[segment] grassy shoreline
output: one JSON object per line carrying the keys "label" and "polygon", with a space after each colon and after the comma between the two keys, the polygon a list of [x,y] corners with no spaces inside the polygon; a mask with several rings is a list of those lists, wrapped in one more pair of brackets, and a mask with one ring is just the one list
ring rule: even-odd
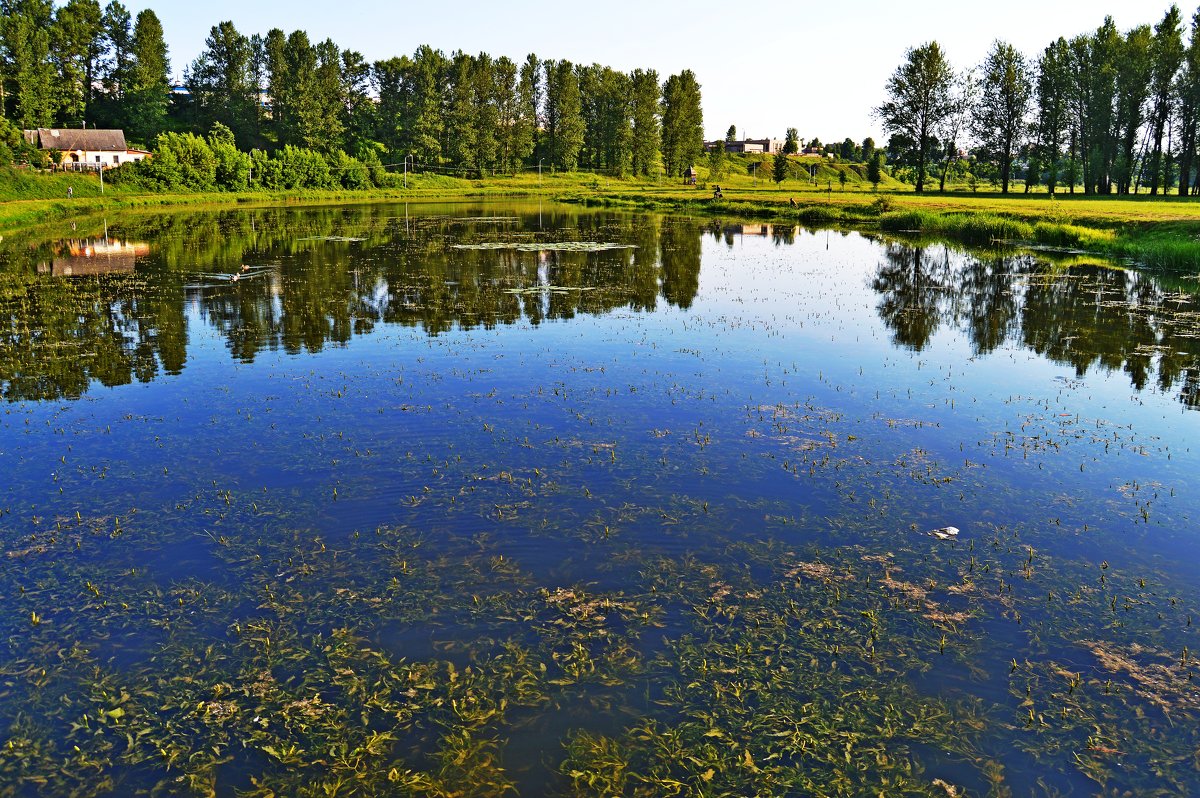
{"label": "grassy shoreline", "polygon": [[[6,193],[36,197],[0,201],[0,234],[92,214],[180,207],[262,206],[399,201],[416,203],[535,197],[594,206],[664,211],[701,216],[733,217],[785,223],[876,229],[889,234],[934,236],[972,245],[1034,244],[1129,260],[1143,267],[1168,271],[1200,270],[1200,201],[1175,197],[1102,197],[1074,195],[971,193],[919,194],[895,190],[876,192],[860,185],[848,191],[832,191],[791,180],[777,186],[734,175],[722,184],[724,198],[715,201],[708,185],[682,186],[673,181],[619,180],[580,173],[464,180],[420,175],[411,176],[408,189],[218,193],[145,194],[116,187],[101,195],[97,181],[61,174],[36,183],[26,178]],[[76,186],[74,198],[66,198],[66,185]]]}

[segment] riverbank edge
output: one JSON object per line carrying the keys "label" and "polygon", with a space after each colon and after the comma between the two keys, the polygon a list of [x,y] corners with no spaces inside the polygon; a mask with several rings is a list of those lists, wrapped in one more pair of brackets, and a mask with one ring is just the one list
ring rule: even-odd
{"label": "riverbank edge", "polygon": [[[704,200],[653,197],[640,197],[635,194],[613,194],[601,196],[569,196],[561,200],[601,206],[709,216],[744,218],[767,222],[842,227],[858,230],[875,230],[902,237],[939,238],[973,246],[1033,246],[1124,261],[1143,268],[1178,273],[1200,270],[1200,205],[1195,219],[1162,221],[1076,218],[1068,211],[1053,206],[1042,212],[1014,209],[1001,212],[964,207],[937,209],[910,206],[921,201],[921,194],[882,194],[867,202],[828,200],[805,200],[796,204],[738,199]],[[954,197],[938,199],[953,204]]]}
{"label": "riverbank edge", "polygon": [[1200,205],[1194,218],[1176,216],[1166,221],[1121,218],[1119,213],[1100,217],[1073,213],[1069,202],[1046,201],[1046,207],[977,208],[975,197],[937,196],[938,208],[925,207],[932,195],[851,193],[813,198],[812,193],[795,203],[781,193],[770,198],[730,195],[720,200],[636,189],[613,190],[611,186],[594,188],[551,186],[547,187],[475,186],[459,190],[435,189],[411,190],[331,191],[115,195],[52,200],[16,200],[0,203],[0,233],[8,234],[75,217],[123,211],[149,211],[172,208],[268,207],[400,201],[420,204],[498,199],[543,199],[586,206],[667,212],[706,217],[738,218],[768,222],[873,230],[903,237],[937,237],[974,246],[1034,245],[1128,261],[1145,268],[1177,273],[1200,269]]}

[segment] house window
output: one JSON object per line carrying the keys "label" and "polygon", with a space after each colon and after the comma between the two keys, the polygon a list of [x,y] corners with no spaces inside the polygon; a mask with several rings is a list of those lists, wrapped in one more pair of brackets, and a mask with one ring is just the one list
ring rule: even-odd
{"label": "house window", "polygon": [[114,155],[113,158],[113,163],[115,164],[119,164],[120,162],[120,156],[118,155]]}
{"label": "house window", "polygon": [[101,161],[101,157],[100,155],[96,155],[95,157],[95,161],[96,163],[100,163]]}

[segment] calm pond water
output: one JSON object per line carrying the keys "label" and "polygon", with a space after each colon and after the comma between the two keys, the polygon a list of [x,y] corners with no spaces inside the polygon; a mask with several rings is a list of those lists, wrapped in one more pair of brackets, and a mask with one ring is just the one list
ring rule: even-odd
{"label": "calm pond water", "polygon": [[557,206],[491,204],[237,210],[96,220],[0,243],[0,597],[0,795],[992,795],[1178,795],[1200,792],[1197,580],[1200,443],[1200,309],[1195,278],[1160,279],[1077,256],[964,251],[938,243]]}

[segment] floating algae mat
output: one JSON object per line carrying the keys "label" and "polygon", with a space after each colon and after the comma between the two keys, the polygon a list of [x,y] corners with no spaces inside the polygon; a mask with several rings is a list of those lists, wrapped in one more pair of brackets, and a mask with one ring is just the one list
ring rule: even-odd
{"label": "floating algae mat", "polygon": [[[1186,795],[1200,793],[1200,588],[1196,584],[1200,402],[1200,308],[1194,282],[1028,252],[976,253],[938,244],[917,247],[852,233],[548,206],[492,205],[237,210],[107,219],[110,234],[142,245],[134,266],[58,268],[67,244],[44,234],[7,237],[0,252],[0,470],[0,796],[118,795],[599,796],[721,795],[966,796]],[[530,248],[496,247],[491,220],[503,218]],[[297,243],[295,231],[361,245],[321,249]]]}

